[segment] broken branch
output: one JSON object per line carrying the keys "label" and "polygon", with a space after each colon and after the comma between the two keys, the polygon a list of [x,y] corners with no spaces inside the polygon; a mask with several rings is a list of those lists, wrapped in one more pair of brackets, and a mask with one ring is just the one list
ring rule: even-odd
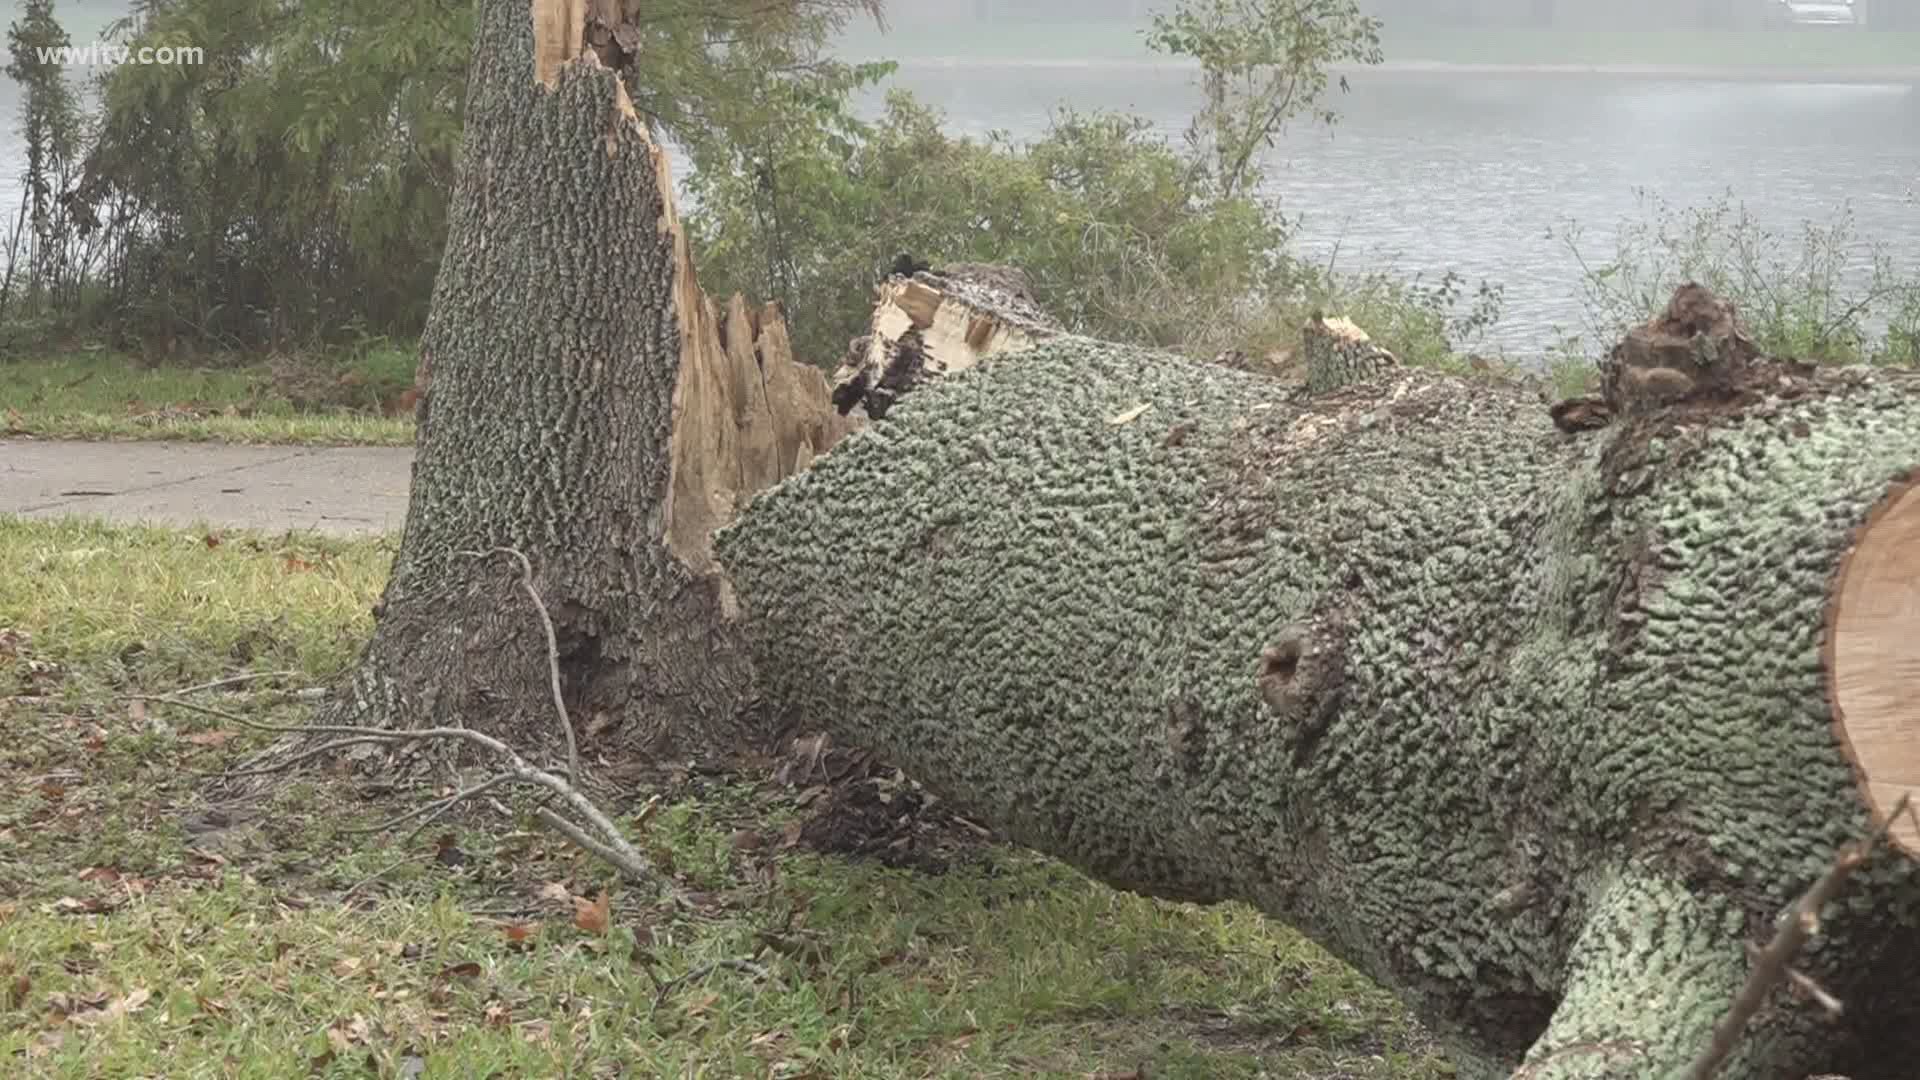
{"label": "broken branch", "polygon": [[1886,818],[1864,840],[1847,845],[1836,856],[1830,868],[1791,906],[1770,943],[1756,955],[1748,978],[1728,1012],[1714,1028],[1712,1041],[1686,1074],[1686,1080],[1710,1080],[1733,1051],[1749,1020],[1759,1011],[1774,985],[1790,976],[1790,962],[1819,927],[1819,913],[1833,900],[1856,868],[1861,867],[1899,819],[1911,812],[1909,796],[1903,794]]}

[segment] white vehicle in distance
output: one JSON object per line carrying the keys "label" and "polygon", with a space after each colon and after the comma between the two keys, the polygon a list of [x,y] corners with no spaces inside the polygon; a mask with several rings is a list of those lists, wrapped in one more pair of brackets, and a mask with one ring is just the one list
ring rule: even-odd
{"label": "white vehicle in distance", "polygon": [[1787,23],[1798,26],[1836,26],[1849,27],[1861,24],[1853,7],[1853,0],[1780,0]]}

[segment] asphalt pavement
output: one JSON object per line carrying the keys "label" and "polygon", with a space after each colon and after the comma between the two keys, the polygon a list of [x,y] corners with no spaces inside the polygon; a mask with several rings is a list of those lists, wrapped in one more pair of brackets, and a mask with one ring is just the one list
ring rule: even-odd
{"label": "asphalt pavement", "polygon": [[365,534],[399,530],[404,522],[413,454],[412,448],[372,447],[249,446],[204,442],[91,442],[29,439],[0,439],[0,513],[42,518],[74,515],[179,526],[205,525],[273,531],[310,530],[336,534]]}

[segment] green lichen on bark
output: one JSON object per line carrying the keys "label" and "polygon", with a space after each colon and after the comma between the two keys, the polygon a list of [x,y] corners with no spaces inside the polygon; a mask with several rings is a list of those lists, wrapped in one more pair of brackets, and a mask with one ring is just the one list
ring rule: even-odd
{"label": "green lichen on bark", "polygon": [[[1737,945],[1745,929],[1742,913],[1717,897],[1699,897],[1674,881],[1630,870],[1594,884],[1587,921],[1568,954],[1565,995],[1550,1028],[1530,1052],[1522,1077],[1597,1078],[1672,1073],[1674,1064],[1691,1062],[1710,1044],[1714,1028],[1743,984],[1745,966]],[[1761,1051],[1760,1043],[1749,1041],[1746,1053]]]}
{"label": "green lichen on bark", "polygon": [[[1502,1074],[1550,1030],[1647,1044],[1628,1076],[1665,1075],[1687,1063],[1660,1010],[1621,1009],[1588,975],[1675,955],[1673,992],[1706,1012],[1745,963],[1743,950],[1868,820],[1832,733],[1818,651],[1830,581],[1856,527],[1896,475],[1920,463],[1920,396],[1911,377],[1782,370],[1795,391],[1677,406],[1598,434],[1566,435],[1521,391],[1402,369],[1305,397],[1254,376],[1080,339],[1060,339],[909,396],[882,422],[757,501],[717,548],[748,614],[761,692],[782,708],[878,752],[1024,842],[1126,889],[1193,901],[1243,899],[1303,929],[1404,997],[1476,1073]],[[1763,1036],[1727,1075],[1760,1078],[1818,1066],[1888,1078],[1920,1008],[1900,957],[1920,954],[1920,883],[1909,863],[1888,858],[1864,873],[1802,967],[1861,1009],[1829,1024],[1785,997],[1756,1022]],[[1613,953],[1592,945],[1615,922],[1640,935]],[[1601,1075],[1550,1062],[1539,1076]],[[1664,883],[1621,894],[1617,881]]]}

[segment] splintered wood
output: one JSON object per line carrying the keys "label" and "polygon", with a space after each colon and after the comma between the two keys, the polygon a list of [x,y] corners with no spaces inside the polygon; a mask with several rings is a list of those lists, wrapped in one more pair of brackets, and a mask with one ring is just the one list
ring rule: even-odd
{"label": "splintered wood", "polygon": [[[916,384],[972,368],[987,358],[1018,352],[1060,331],[1059,327],[1033,304],[1023,276],[1008,268],[965,263],[947,270],[892,277],[881,285],[870,328],[861,351],[852,356],[834,375],[835,396],[849,410],[855,402],[864,404],[872,415],[881,415],[894,398]],[[903,340],[908,343],[915,369],[906,381],[901,370]]]}

